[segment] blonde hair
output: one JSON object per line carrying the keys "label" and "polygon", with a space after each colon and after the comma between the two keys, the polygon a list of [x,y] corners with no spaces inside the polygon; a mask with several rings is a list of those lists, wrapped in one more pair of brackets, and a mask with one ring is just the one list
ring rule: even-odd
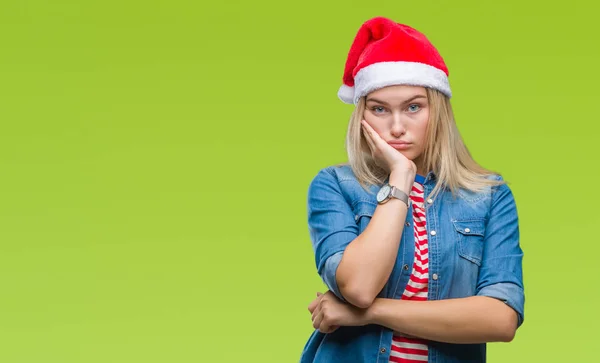
{"label": "blonde hair", "polygon": [[[502,184],[503,182],[489,177],[498,174],[479,165],[472,157],[463,141],[456,125],[452,108],[449,99],[437,90],[426,88],[430,112],[426,135],[427,139],[423,153],[420,157],[424,170],[434,172],[437,182],[434,188],[428,197],[434,198],[442,188],[447,188],[455,195],[461,189],[477,192],[481,192],[490,186]],[[348,162],[359,182],[367,190],[369,185],[382,185],[388,176],[388,172],[377,165],[373,160],[370,149],[362,131],[361,123],[365,110],[365,97],[362,97],[354,109],[349,122],[346,139],[346,149],[348,156]]]}

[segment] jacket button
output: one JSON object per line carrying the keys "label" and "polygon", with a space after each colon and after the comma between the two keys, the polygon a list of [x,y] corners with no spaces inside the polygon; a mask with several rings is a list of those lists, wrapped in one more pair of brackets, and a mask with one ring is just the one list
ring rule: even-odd
{"label": "jacket button", "polygon": [[433,236],[437,235],[436,234],[436,231],[434,230],[433,230],[429,233]]}
{"label": "jacket button", "polygon": [[408,264],[404,264],[403,267],[404,270],[408,270],[409,268]]}
{"label": "jacket button", "polygon": [[410,222],[406,222],[405,224],[408,228],[410,226]]}
{"label": "jacket button", "polygon": [[465,231],[467,233],[471,232],[470,231],[470,229],[469,228],[465,228],[464,232]]}
{"label": "jacket button", "polygon": [[434,280],[437,280],[438,278],[438,276],[435,272],[432,276],[433,281]]}
{"label": "jacket button", "polygon": [[433,202],[433,201],[430,197],[427,201],[427,203],[432,204]]}
{"label": "jacket button", "polygon": [[386,352],[386,348],[383,348],[383,346],[380,350],[381,353],[385,353]]}

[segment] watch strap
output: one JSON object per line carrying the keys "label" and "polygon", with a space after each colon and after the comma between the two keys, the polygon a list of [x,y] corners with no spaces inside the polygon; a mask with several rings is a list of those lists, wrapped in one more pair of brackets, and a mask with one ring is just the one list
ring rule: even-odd
{"label": "watch strap", "polygon": [[407,194],[394,186],[392,186],[390,196],[400,200],[404,202],[407,206],[408,208],[409,204],[409,198]]}

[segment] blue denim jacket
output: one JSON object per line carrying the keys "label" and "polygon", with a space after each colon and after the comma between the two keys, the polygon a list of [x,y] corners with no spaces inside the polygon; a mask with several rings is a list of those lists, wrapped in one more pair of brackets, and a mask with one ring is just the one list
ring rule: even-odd
{"label": "blue denim jacket", "polygon": [[[522,324],[524,317],[524,292],[522,274],[522,252],[519,242],[519,230],[516,206],[511,189],[504,183],[479,193],[461,190],[455,199],[449,190],[444,190],[433,200],[425,200],[429,251],[429,283],[428,300],[436,300],[466,297],[476,295],[498,298],[518,313],[518,327]],[[336,283],[336,270],[346,246],[365,229],[377,206],[376,198],[377,186],[373,186],[370,194],[362,188],[348,165],[323,168],[311,182],[308,194],[308,221],[317,270],[329,290],[345,302]],[[341,327],[332,333],[325,334],[315,330],[308,339],[301,354],[300,363],[343,362],[388,363],[393,331],[377,324],[358,327]],[[401,242],[394,268],[386,284],[378,296],[386,298],[400,298],[409,279],[414,256],[414,244],[412,210],[409,210]],[[486,362],[486,344],[453,344],[429,341],[429,363]],[[429,173],[426,177],[420,176],[427,196],[436,184],[435,174]]]}

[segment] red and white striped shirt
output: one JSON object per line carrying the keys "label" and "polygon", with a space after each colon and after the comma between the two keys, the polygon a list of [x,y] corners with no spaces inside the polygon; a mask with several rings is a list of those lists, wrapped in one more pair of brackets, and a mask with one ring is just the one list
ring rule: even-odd
{"label": "red and white striped shirt", "polygon": [[[413,218],[415,242],[415,256],[411,275],[401,299],[406,300],[423,301],[427,300],[428,288],[428,243],[426,227],[426,220],[424,204],[424,189],[422,184],[415,181],[410,193],[410,197],[413,208],[412,218]],[[406,363],[427,362],[428,358],[428,348],[427,343],[423,340],[403,337],[394,333],[391,346],[389,362],[398,363]]]}

